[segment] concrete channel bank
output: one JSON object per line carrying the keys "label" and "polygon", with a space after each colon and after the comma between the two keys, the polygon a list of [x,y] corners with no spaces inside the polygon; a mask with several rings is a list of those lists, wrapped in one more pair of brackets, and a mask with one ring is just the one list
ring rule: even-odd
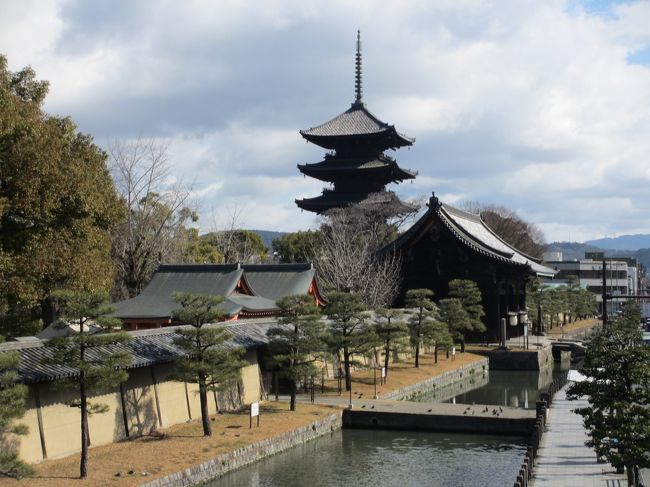
{"label": "concrete channel bank", "polygon": [[281,452],[336,430],[341,429],[342,425],[342,415],[340,410],[323,419],[316,421],[292,431],[264,440],[256,442],[236,450],[224,453],[206,462],[144,484],[143,487],[177,487],[201,484],[221,476],[231,471],[242,467],[264,458]]}
{"label": "concrete channel bank", "polygon": [[[143,487],[176,487],[198,485],[222,476],[227,473],[288,449],[340,429],[344,426],[343,419],[344,409],[334,413],[321,420],[313,422],[296,430],[248,445],[237,450],[222,454],[209,461],[143,484]],[[459,381],[466,380],[468,375],[482,375],[488,367],[488,360],[483,358],[472,363],[401,389],[383,395],[378,399],[392,399],[391,403],[400,404],[396,400],[410,398],[423,391],[435,388],[444,389]],[[404,429],[410,429],[406,425]]]}

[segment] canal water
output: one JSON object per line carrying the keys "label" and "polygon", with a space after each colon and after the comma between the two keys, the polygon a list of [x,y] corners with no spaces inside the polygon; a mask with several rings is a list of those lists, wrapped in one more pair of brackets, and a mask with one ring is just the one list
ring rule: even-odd
{"label": "canal water", "polygon": [[[554,376],[554,369],[548,368],[540,371],[489,371],[489,380],[484,385],[458,394],[444,401],[465,404],[480,404],[506,406],[529,409],[535,409],[535,404],[539,397],[540,391],[546,390],[553,380]],[[419,401],[425,401],[426,396],[420,396]]]}
{"label": "canal water", "polygon": [[[349,485],[353,487],[400,486],[480,486],[492,487],[512,485],[525,454],[526,448],[524,438],[499,436],[375,430],[342,430],[306,443],[231,473],[208,484],[212,487],[268,487],[303,486],[314,487]],[[446,387],[433,388],[408,399],[423,402],[447,402],[501,405],[533,409],[541,391],[546,389],[560,369],[547,368],[541,371],[528,372],[492,371],[469,375],[463,380]]]}
{"label": "canal water", "polygon": [[501,487],[513,484],[527,448],[523,438],[499,436],[363,430],[340,430],[228,474],[207,484],[211,487],[275,487],[298,486],[318,487],[348,485],[354,487],[405,486],[469,486]]}

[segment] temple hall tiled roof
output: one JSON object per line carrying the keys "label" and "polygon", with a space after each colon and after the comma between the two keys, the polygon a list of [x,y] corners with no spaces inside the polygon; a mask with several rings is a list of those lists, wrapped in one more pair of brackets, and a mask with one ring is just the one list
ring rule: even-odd
{"label": "temple hall tiled roof", "polygon": [[243,265],[245,279],[252,291],[257,296],[262,296],[271,300],[276,301],[286,296],[294,294],[306,294],[315,277],[315,269],[311,263],[305,263],[303,264],[287,264],[282,266],[274,265]]}
{"label": "temple hall tiled roof", "polygon": [[[131,299],[111,304],[115,309],[112,315],[122,319],[139,319],[170,318],[173,310],[180,306],[172,298],[173,292],[184,292],[222,296],[226,299],[221,305],[227,316],[234,317],[242,313],[275,312],[277,308],[275,301],[289,294],[307,294],[315,278],[315,271],[310,263],[304,264],[209,265],[205,264],[161,265],[150,282],[141,294]],[[244,286],[239,291],[237,286]]]}
{"label": "temple hall tiled roof", "polygon": [[495,260],[512,265],[527,267],[533,275],[551,277],[555,275],[555,271],[541,264],[540,260],[524,254],[507,243],[493,232],[485,223],[478,214],[469,213],[440,202],[434,196],[430,199],[428,211],[410,228],[395,241],[384,248],[381,253],[387,252],[398,249],[417,234],[435,218],[443,223],[459,241],[475,251]]}

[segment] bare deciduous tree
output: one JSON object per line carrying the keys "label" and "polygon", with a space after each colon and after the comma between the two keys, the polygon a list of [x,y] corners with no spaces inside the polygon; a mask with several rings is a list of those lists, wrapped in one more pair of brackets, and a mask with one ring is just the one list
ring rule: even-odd
{"label": "bare deciduous tree", "polygon": [[463,209],[469,212],[476,213],[480,213],[487,226],[491,229],[501,238],[514,247],[522,252],[531,256],[541,258],[546,246],[545,238],[541,229],[534,224],[525,221],[518,216],[516,212],[505,207],[496,205],[467,201],[462,204]]}
{"label": "bare deciduous tree", "polygon": [[110,143],[109,150],[111,169],[116,186],[127,208],[126,220],[117,229],[113,237],[113,255],[117,272],[114,298],[133,297],[143,289],[159,263],[182,260],[183,249],[187,239],[186,223],[197,219],[197,214],[188,207],[190,188],[181,184],[171,183],[167,154],[169,145],[153,139],[138,139],[134,141],[115,140]]}
{"label": "bare deciduous tree", "polygon": [[219,212],[221,219],[213,218],[213,230],[202,237],[206,239],[217,248],[224,258],[224,262],[229,263],[239,262],[249,264],[255,264],[263,262],[266,258],[267,250],[261,237],[256,233],[249,230],[244,230],[245,221],[243,220],[242,211],[237,205],[230,207],[223,211]]}
{"label": "bare deciduous tree", "polygon": [[377,251],[397,236],[397,227],[395,223],[387,223],[387,219],[392,217],[404,222],[403,214],[395,218],[395,207],[391,208],[374,200],[372,194],[369,199],[347,208],[332,210],[325,215],[321,229],[322,237],[317,256],[316,263],[320,277],[328,287],[337,291],[352,292],[359,294],[367,306],[372,309],[390,305],[399,290],[400,276],[400,256],[394,253],[388,253],[382,256],[377,256]]}

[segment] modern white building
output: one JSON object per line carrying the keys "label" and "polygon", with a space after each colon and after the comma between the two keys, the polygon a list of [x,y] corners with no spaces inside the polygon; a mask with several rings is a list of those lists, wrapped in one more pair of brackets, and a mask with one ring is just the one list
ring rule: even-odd
{"label": "modern white building", "polygon": [[[638,275],[638,266],[634,258],[604,258],[603,253],[593,252],[587,252],[584,259],[569,261],[560,260],[550,261],[544,263],[558,272],[553,280],[554,283],[567,283],[570,279],[575,278],[580,286],[594,293],[602,312],[603,276],[603,260],[605,261],[606,283],[606,293],[614,297],[608,310],[609,315],[619,310],[623,300],[615,300],[616,296],[634,295],[638,293],[639,280]],[[545,255],[545,257],[558,257],[555,255]]]}

